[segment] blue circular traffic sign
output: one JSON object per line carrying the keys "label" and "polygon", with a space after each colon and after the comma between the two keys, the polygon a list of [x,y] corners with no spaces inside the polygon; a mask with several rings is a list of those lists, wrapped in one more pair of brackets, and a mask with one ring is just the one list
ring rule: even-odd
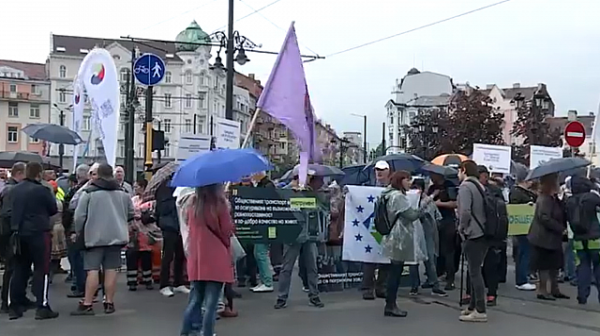
{"label": "blue circular traffic sign", "polygon": [[164,62],[161,58],[154,54],[148,53],[142,55],[135,61],[134,66],[134,73],[135,77],[141,84],[149,86],[153,86],[161,82],[164,77],[166,67]]}

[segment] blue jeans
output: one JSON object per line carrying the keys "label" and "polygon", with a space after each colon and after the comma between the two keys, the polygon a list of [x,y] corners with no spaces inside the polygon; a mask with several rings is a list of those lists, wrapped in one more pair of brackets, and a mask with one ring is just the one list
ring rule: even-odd
{"label": "blue jeans", "polygon": [[573,244],[573,239],[569,239],[565,252],[565,259],[564,272],[569,281],[573,281],[577,279],[576,267],[575,262],[575,253]]}
{"label": "blue jeans", "polygon": [[272,287],[273,285],[273,274],[271,268],[271,264],[268,251],[270,250],[267,244],[254,244],[254,256],[259,272],[259,276],[261,281],[265,286]]}
{"label": "blue jeans", "polygon": [[[436,289],[439,288],[439,282],[437,278],[437,274],[435,264],[435,258],[427,260],[423,262],[427,278],[427,285],[430,285],[431,287]],[[409,277],[411,285],[411,289],[418,289],[421,284],[419,270],[419,265],[409,265]]]}
{"label": "blue jeans", "polygon": [[520,235],[516,237],[518,248],[518,253],[516,257],[515,279],[517,287],[528,283],[528,277],[530,270],[529,260],[530,258],[530,244],[526,235]]}
{"label": "blue jeans", "polygon": [[[188,305],[184,313],[183,323],[181,335],[208,335],[213,335],[218,303],[222,293],[223,287],[223,283],[210,281],[191,281],[191,290],[189,297]],[[204,310],[202,309],[204,303]]]}
{"label": "blue jeans", "polygon": [[[577,250],[577,257],[578,261],[577,270],[577,280],[578,278],[577,289],[578,293],[577,297],[579,302],[585,303],[591,292],[591,287],[592,277],[594,277],[596,284],[600,284],[600,250]],[[598,297],[600,301],[600,291]]]}
{"label": "blue jeans", "polygon": [[74,292],[81,293],[85,293],[85,286],[87,275],[84,269],[83,258],[82,251],[77,248],[71,243],[68,247],[68,259],[71,267],[72,277],[72,288]]}

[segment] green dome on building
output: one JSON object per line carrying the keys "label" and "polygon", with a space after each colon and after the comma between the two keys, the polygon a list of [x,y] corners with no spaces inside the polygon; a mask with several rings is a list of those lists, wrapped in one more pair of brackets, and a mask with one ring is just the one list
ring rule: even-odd
{"label": "green dome on building", "polygon": [[[178,52],[186,51],[188,52],[192,52],[200,47],[199,43],[210,43],[210,38],[208,34],[202,30],[198,23],[194,20],[188,27],[177,35],[176,40],[179,43],[176,43],[176,48]],[[210,45],[205,46],[210,49]]]}

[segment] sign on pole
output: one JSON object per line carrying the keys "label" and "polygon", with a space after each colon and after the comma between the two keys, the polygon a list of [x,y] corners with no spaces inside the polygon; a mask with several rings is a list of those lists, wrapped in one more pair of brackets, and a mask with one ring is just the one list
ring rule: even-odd
{"label": "sign on pole", "polygon": [[236,149],[240,148],[240,141],[241,129],[240,122],[217,117],[214,117],[214,125],[215,147],[218,149]]}
{"label": "sign on pole", "polygon": [[153,86],[159,84],[164,77],[166,67],[164,61],[158,56],[154,54],[146,53],[141,56],[135,61],[134,66],[134,73],[135,77],[141,84],[149,86]]}
{"label": "sign on pole", "polygon": [[572,121],[566,125],[564,133],[565,140],[569,146],[574,147],[580,147],[584,143],[585,139],[586,133],[584,125],[580,122],[576,121]]}
{"label": "sign on pole", "polygon": [[552,159],[563,158],[563,152],[562,148],[558,147],[552,147],[540,146],[530,145],[530,169],[534,169],[542,163]]}
{"label": "sign on pole", "polygon": [[478,144],[474,144],[473,151],[473,160],[479,165],[487,167],[490,172],[495,173],[510,174],[511,160],[511,154],[512,148],[509,146]]}
{"label": "sign on pole", "polygon": [[192,134],[183,134],[180,138],[178,143],[177,156],[177,161],[185,161],[190,157],[195,155],[199,153],[202,153],[210,151],[211,138],[210,135]]}

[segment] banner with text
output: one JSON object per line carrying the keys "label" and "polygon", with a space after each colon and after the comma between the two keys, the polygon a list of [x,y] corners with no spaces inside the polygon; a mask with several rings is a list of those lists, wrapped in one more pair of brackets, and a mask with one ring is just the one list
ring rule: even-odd
{"label": "banner with text", "polygon": [[214,124],[215,146],[218,149],[236,149],[240,148],[241,130],[241,125],[239,121],[230,120],[218,117],[214,117],[213,120]]}
{"label": "banner with text", "polygon": [[194,134],[182,134],[179,140],[177,151],[177,161],[184,161],[193,156],[199,153],[210,151],[211,139],[210,135]]}
{"label": "banner with text", "polygon": [[320,193],[309,191],[297,191],[289,189],[259,188],[236,186],[231,192],[232,215],[236,228],[236,235],[240,241],[254,243],[282,243],[289,244],[295,242],[302,231],[306,232],[309,240],[320,242],[326,241],[326,234],[330,219],[329,208],[329,201],[324,193]]}
{"label": "banner with text", "polygon": [[531,223],[533,219],[535,208],[533,205],[525,204],[518,205],[512,204],[507,205],[507,210],[509,218],[509,236],[524,235],[528,234]]}
{"label": "banner with text", "polygon": [[563,158],[563,152],[562,148],[558,147],[551,147],[531,145],[530,148],[530,170],[535,168],[544,162],[548,161],[552,159]]}
{"label": "banner with text", "polygon": [[479,165],[487,167],[490,172],[495,173],[510,174],[511,160],[511,152],[512,148],[509,146],[492,145],[482,144],[474,144],[473,149],[473,160]]}

